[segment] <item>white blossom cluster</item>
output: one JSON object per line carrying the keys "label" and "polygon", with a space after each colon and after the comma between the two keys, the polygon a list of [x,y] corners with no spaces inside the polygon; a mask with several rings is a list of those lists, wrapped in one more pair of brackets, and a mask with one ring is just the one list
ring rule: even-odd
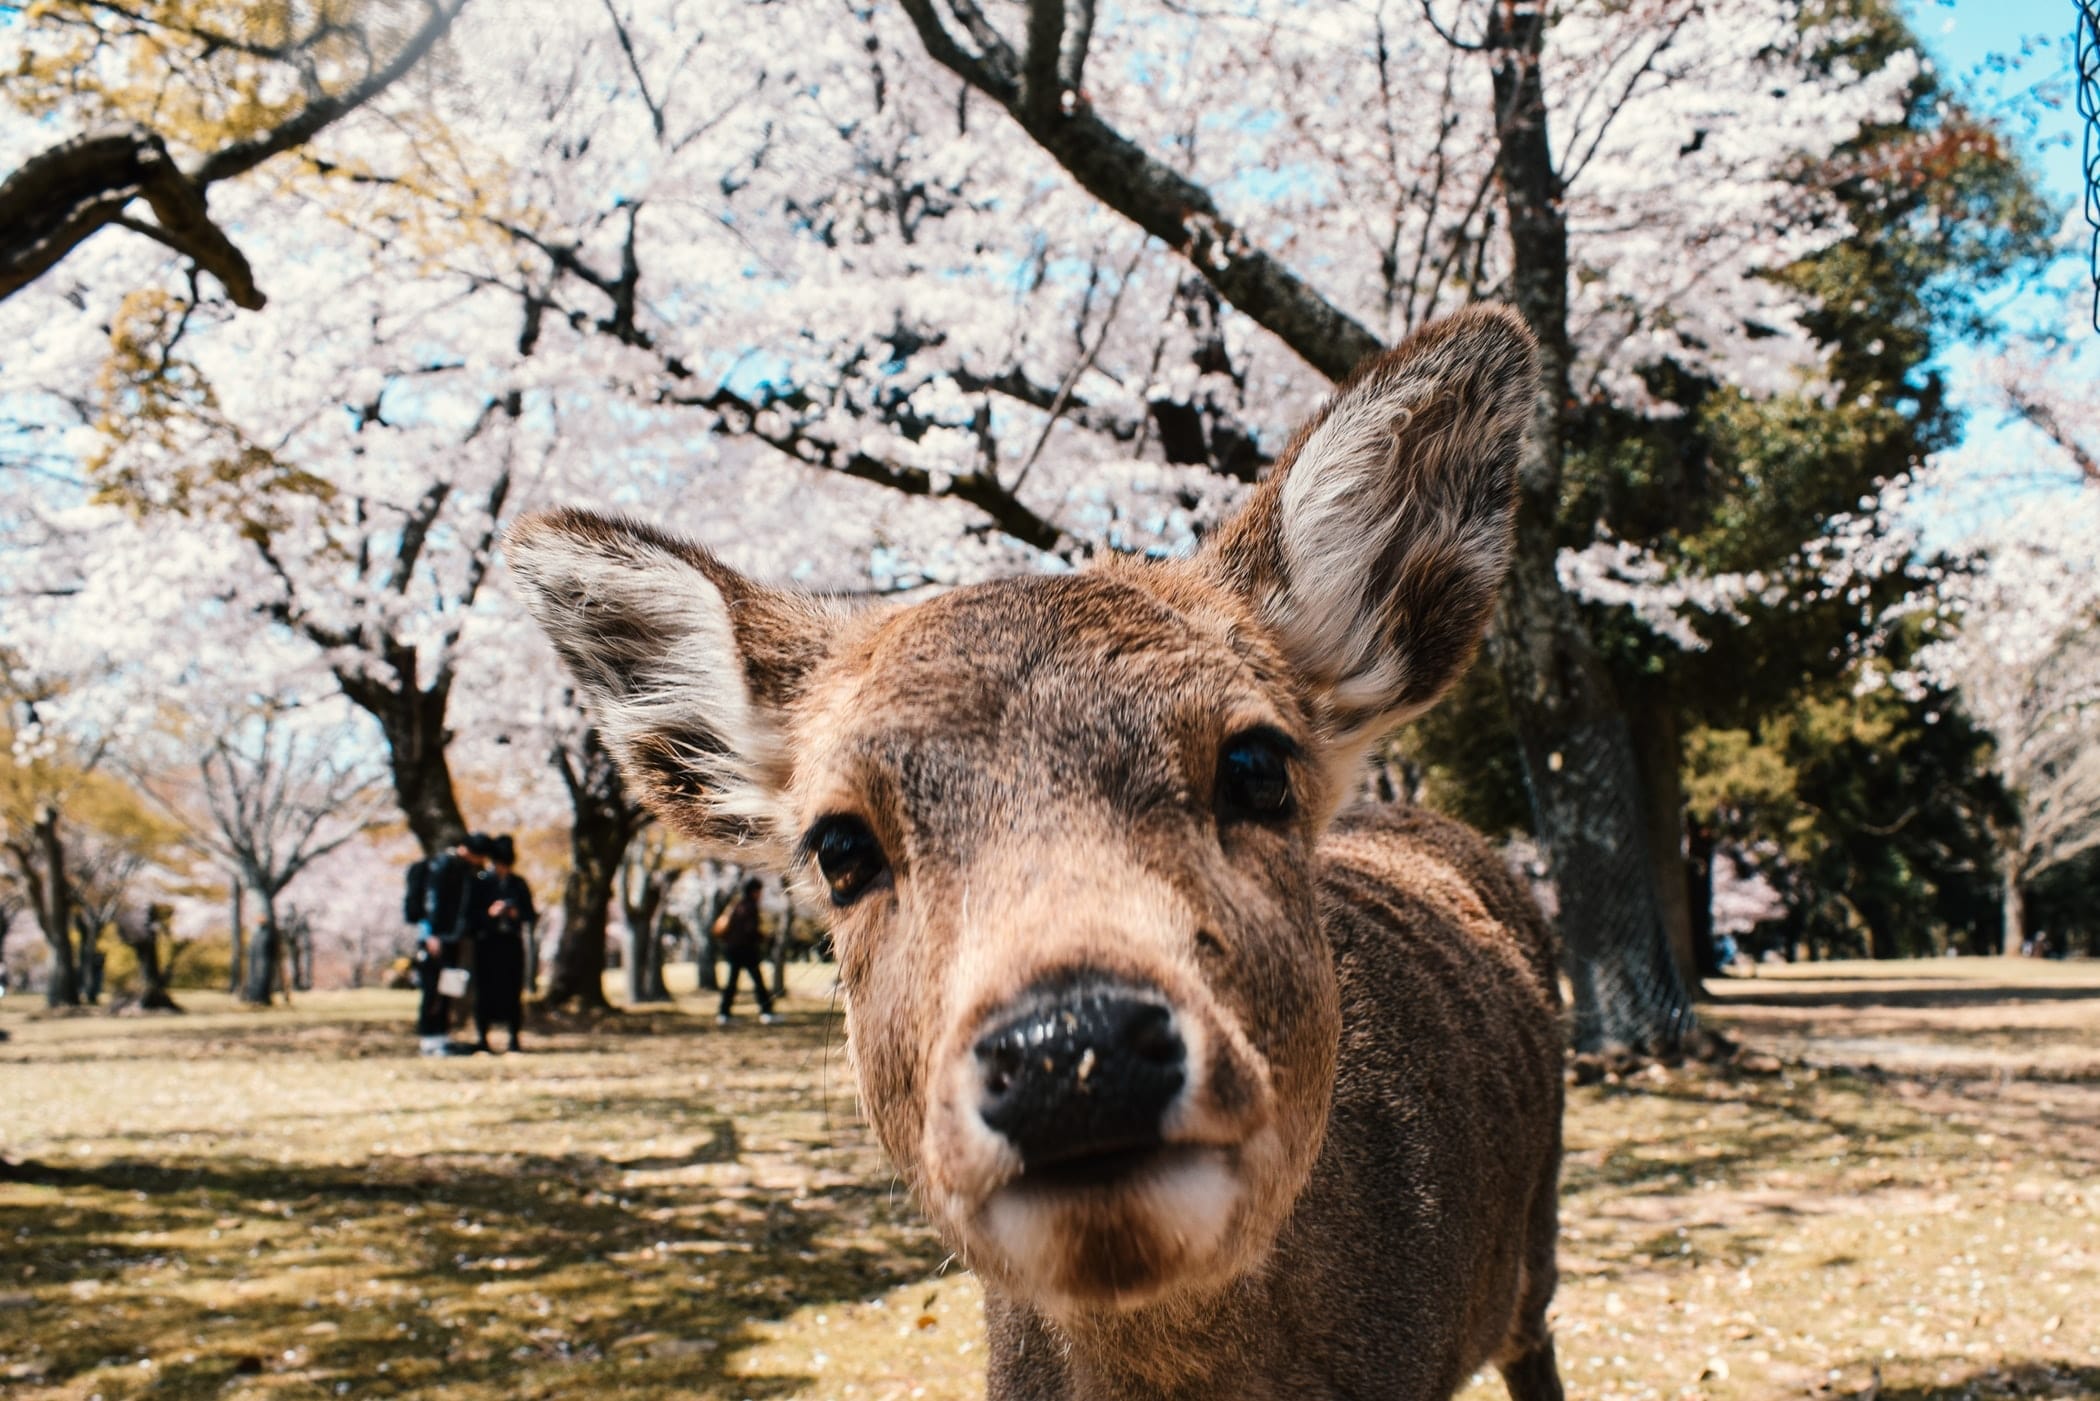
{"label": "white blossom cluster", "polygon": [[[451,687],[446,723],[476,763],[519,772],[516,803],[558,804],[543,759],[578,724],[551,658],[509,599],[495,536],[521,510],[565,502],[627,512],[685,531],[755,575],[850,593],[903,594],[1023,569],[1068,569],[1095,551],[1187,552],[1328,386],[1263,330],[1207,293],[1181,256],[1100,205],[993,105],[934,63],[895,3],[730,5],[679,0],[473,0],[440,50],[392,90],[297,152],[211,190],[211,211],[253,264],[269,307],[236,314],[162,245],[111,229],[0,307],[1,647],[72,684],[79,733],[104,732],[182,697],[322,696],[361,685]],[[1638,371],[1665,354],[1752,394],[1798,386],[1819,368],[1788,293],[1760,274],[1846,235],[1843,218],[1792,175],[1898,111],[1910,60],[1866,76],[1807,63],[1793,0],[1634,0],[1564,7],[1548,39],[1546,86],[1568,196],[1577,390],[1654,413]],[[1199,4],[1099,7],[1080,105],[1216,198],[1227,258],[1265,251],[1387,342],[1472,298],[1508,296],[1511,259],[1495,196],[1490,70],[1408,6]],[[1585,598],[1627,605],[1678,646],[1699,646],[1689,613],[1723,614],[1770,586],[1755,577],[1692,578],[1601,537],[1561,559],[1563,582]],[[0,166],[108,117],[86,84],[34,112],[0,104]],[[1892,540],[1838,530],[1811,546],[1834,579]],[[15,71],[51,40],[35,23],[0,28],[0,71]],[[1463,39],[1482,17],[1470,0],[1434,10]]]}

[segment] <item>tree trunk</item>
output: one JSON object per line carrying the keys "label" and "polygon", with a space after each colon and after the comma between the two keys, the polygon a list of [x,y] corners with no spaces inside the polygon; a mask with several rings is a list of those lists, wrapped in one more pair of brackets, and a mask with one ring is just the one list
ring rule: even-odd
{"label": "tree trunk", "polygon": [[79,1006],[80,988],[72,934],[74,903],[56,809],[47,808],[40,813],[32,828],[33,846],[8,844],[25,892],[51,954],[44,992],[48,1007]]}
{"label": "tree trunk", "polygon": [[1641,783],[1646,834],[1646,850],[1660,918],[1681,981],[1694,999],[1702,997],[1703,961],[1694,937],[1687,868],[1685,800],[1682,778],[1682,744],[1677,709],[1652,684],[1636,684],[1619,692],[1628,702],[1627,721]]}
{"label": "tree trunk", "polygon": [[786,996],[785,977],[785,967],[795,924],[795,913],[791,896],[782,913],[771,951],[771,987],[775,998]]}
{"label": "tree trunk", "polygon": [[522,989],[524,997],[535,997],[538,991],[540,954],[540,932],[537,919],[524,930],[524,960]]}
{"label": "tree trunk", "polygon": [[288,922],[287,937],[287,948],[291,961],[290,971],[292,988],[299,992],[311,992],[313,985],[313,942],[311,924],[302,913],[294,913]]}
{"label": "tree trunk", "polygon": [[45,980],[45,998],[48,1007],[80,1006],[78,974],[74,959],[71,938],[64,934],[53,941],[46,930],[46,937],[51,953]]}
{"label": "tree trunk", "polygon": [[2008,852],[2003,855],[2002,889],[2003,893],[2003,938],[1999,953],[2005,957],[2020,957],[2024,951],[2027,933],[2023,895],[2019,879],[2017,853]]}
{"label": "tree trunk", "polygon": [[416,665],[413,648],[400,647],[400,656],[388,658],[401,683],[390,687],[367,676],[337,675],[345,695],[377,719],[387,744],[390,773],[398,806],[426,857],[454,848],[468,834],[449,768],[445,719],[450,683],[442,683],[427,690],[414,688]]}
{"label": "tree trunk", "polygon": [[1574,1045],[1582,1051],[1622,1048],[1658,1052],[1677,1048],[1693,1028],[1693,1017],[1658,913],[1631,739],[1569,600],[1559,591],[1549,554],[1529,557],[1521,541],[1492,649],[1517,729],[1539,837],[1552,868],[1575,999]]}
{"label": "tree trunk", "polygon": [[1687,823],[1687,853],[1685,867],[1686,902],[1693,949],[1698,959],[1698,974],[1702,979],[1721,976],[1720,953],[1712,910],[1716,845],[1713,829],[1704,822],[1694,820]]}
{"label": "tree trunk", "polygon": [[252,1006],[266,1007],[272,1004],[276,979],[276,971],[281,952],[279,933],[266,914],[256,928],[249,944],[245,979],[240,996],[243,1002]]}
{"label": "tree trunk", "polygon": [[604,856],[587,837],[572,833],[572,866],[563,888],[563,927],[552,956],[545,1002],[556,1005],[572,1004],[586,1010],[609,1008],[603,989],[608,919],[618,855]]}
{"label": "tree trunk", "polygon": [[1616,1047],[1661,1052],[1679,1048],[1696,1025],[1667,940],[1655,886],[1637,762],[1629,727],[1575,603],[1560,587],[1555,568],[1565,435],[1573,405],[1567,325],[1568,242],[1562,189],[1549,144],[1540,63],[1545,23],[1543,9],[1500,2],[1489,7],[1486,45],[1492,56],[1498,162],[1514,257],[1512,296],[1541,343],[1542,389],[1521,468],[1516,548],[1490,647],[1519,740],[1539,837],[1552,865],[1575,996],[1575,1046],[1583,1051]]}
{"label": "tree trunk", "polygon": [[1885,901],[1870,899],[1855,895],[1853,904],[1865,929],[1867,955],[1872,960],[1891,960],[1900,956],[1894,921]]}
{"label": "tree trunk", "polygon": [[266,1007],[272,1004],[280,978],[280,964],[283,957],[283,938],[272,896],[259,893],[262,905],[261,920],[248,946],[246,976],[240,999],[248,1005]]}
{"label": "tree trunk", "polygon": [[231,882],[231,909],[232,921],[230,945],[228,992],[238,997],[244,986],[245,922],[245,886],[240,876],[236,875]]}
{"label": "tree trunk", "polygon": [[571,868],[563,890],[563,929],[553,954],[545,1002],[591,1010],[610,1008],[603,989],[609,911],[625,849],[645,820],[641,809],[629,801],[614,763],[594,730],[586,731],[576,756],[560,750],[555,758],[572,802]]}
{"label": "tree trunk", "polygon": [[106,958],[101,947],[102,927],[91,923],[76,905],[74,921],[78,937],[77,970],[80,1005],[93,1006],[99,1004],[104,985]]}
{"label": "tree trunk", "polygon": [[627,978],[629,999],[632,1004],[672,1002],[663,975],[663,949],[660,918],[665,888],[652,871],[643,874],[641,890],[629,901],[628,892],[623,892],[623,908],[628,934]]}
{"label": "tree trunk", "polygon": [[719,971],[720,947],[712,931],[716,920],[731,902],[743,878],[739,867],[734,882],[728,886],[717,888],[706,903],[704,916],[696,913],[698,921],[696,952],[698,988],[704,991],[718,991],[720,987]]}
{"label": "tree trunk", "polygon": [[159,918],[150,909],[144,921],[130,921],[120,918],[118,925],[119,938],[133,951],[138,966],[141,986],[137,1007],[147,1011],[182,1011],[173,1000],[168,987],[168,968],[161,958]]}

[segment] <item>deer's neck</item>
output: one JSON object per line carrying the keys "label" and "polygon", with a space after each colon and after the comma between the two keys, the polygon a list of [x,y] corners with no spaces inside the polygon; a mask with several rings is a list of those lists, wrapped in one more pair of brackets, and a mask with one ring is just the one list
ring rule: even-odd
{"label": "deer's neck", "polygon": [[1270,1401],[1283,1401],[1272,1380],[1271,1354],[1289,1334],[1288,1324],[1279,1317],[1269,1267],[1262,1267],[1207,1297],[1070,1321],[1053,1320],[987,1290],[987,1315],[992,1345],[991,1401]]}

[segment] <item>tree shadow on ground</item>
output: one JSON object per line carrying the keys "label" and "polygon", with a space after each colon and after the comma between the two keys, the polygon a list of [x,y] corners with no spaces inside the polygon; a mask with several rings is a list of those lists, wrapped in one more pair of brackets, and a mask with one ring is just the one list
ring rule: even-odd
{"label": "tree shadow on ground", "polygon": [[2100,1366],[2088,1366],[2046,1359],[2032,1359],[1980,1367],[1965,1360],[1946,1372],[1947,1381],[1883,1384],[1876,1393],[1877,1401],[1998,1401],[2002,1398],[2072,1397],[2085,1398],[2100,1396]]}
{"label": "tree shadow on ground", "polygon": [[795,1188],[707,1180],[709,1170],[737,1158],[737,1138],[726,1122],[690,1153],[612,1163],[594,1156],[460,1155],[331,1166],[230,1159],[13,1164],[5,1178],[25,1189],[0,1206],[0,1280],[33,1280],[39,1290],[9,1299],[37,1360],[16,1378],[54,1383],[99,1367],[96,1389],[115,1400],[130,1375],[155,1396],[203,1399],[246,1377],[381,1397],[440,1387],[457,1397],[616,1394],[764,1397],[797,1393],[810,1378],[738,1376],[731,1364],[756,1325],[817,1301],[859,1301],[933,1270],[944,1254],[898,1192],[824,1166]]}
{"label": "tree shadow on ground", "polygon": [[[1836,1074],[1822,1074],[1817,1094],[1798,1093],[1773,1080],[1695,1070],[1660,1084],[1633,1083],[1594,1090],[1603,1100],[1671,1108],[1676,1116],[1665,1119],[1646,1106],[1626,1117],[1650,1126],[1650,1134],[1587,1150],[1571,1149],[1564,1163],[1563,1186],[1567,1192],[1599,1191],[1620,1194],[1645,1188],[1671,1189],[1700,1177],[1727,1186],[1756,1185],[1776,1162],[1816,1141],[1855,1141],[1870,1109],[1865,1097],[1877,1092],[1875,1080]],[[1699,1113],[1724,1107],[1754,1109],[1756,1116],[1737,1126],[1700,1128],[1696,1153],[1689,1153],[1682,1139],[1682,1122]],[[1894,1152],[1929,1131],[1921,1120],[1889,1120],[1883,1114],[1875,1125],[1878,1153]]]}
{"label": "tree shadow on ground", "polygon": [[1885,1008],[1912,1010],[1954,1009],[2001,1004],[2100,1001],[2100,986],[2047,986],[2013,982],[1964,981],[1959,983],[1923,981],[1892,987],[1885,985],[1864,989],[1837,990],[1828,987],[1798,988],[1775,982],[1761,986],[1741,979],[1729,982],[1717,1005],[1724,1010],[1758,1007],[1800,1007],[1854,1010]]}

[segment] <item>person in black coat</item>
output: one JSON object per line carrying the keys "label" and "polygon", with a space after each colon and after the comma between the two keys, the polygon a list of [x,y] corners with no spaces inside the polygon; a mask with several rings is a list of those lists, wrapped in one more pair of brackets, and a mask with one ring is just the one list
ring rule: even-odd
{"label": "person in black coat", "polygon": [[723,983],[717,1019],[717,1025],[728,1025],[739,974],[748,972],[763,1024],[772,1025],[777,1021],[763,975],[760,913],[758,902],[763,883],[755,877],[746,880],[736,899],[719,914],[711,930],[728,967]]}
{"label": "person in black coat", "polygon": [[420,992],[417,1026],[423,1055],[465,1054],[467,1048],[449,1042],[450,1001],[441,995],[438,984],[445,969],[460,965],[461,943],[467,932],[468,892],[492,851],[491,838],[477,832],[463,837],[454,850],[430,859],[425,885],[425,915],[421,921],[413,963]]}
{"label": "person in black coat", "polygon": [[490,1051],[488,1036],[493,1024],[508,1026],[508,1050],[520,1050],[526,939],[537,917],[529,887],[515,871],[515,846],[510,834],[495,837],[491,852],[492,868],[478,876],[473,887],[469,920],[475,949],[474,1011],[480,1051]]}

